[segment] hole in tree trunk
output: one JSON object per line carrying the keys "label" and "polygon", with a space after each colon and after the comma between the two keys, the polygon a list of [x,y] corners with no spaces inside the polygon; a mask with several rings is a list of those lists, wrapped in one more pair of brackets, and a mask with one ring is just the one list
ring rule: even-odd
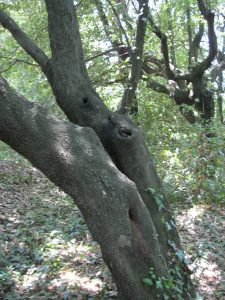
{"label": "hole in tree trunk", "polygon": [[132,208],[129,208],[128,212],[130,220],[134,221],[135,223],[136,219],[135,214]]}
{"label": "hole in tree trunk", "polygon": [[86,97],[83,98],[83,102],[84,104],[88,103],[89,99]]}

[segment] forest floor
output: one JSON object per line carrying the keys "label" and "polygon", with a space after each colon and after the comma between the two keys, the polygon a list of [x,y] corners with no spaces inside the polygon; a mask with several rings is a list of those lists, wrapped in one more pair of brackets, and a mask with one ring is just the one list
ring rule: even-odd
{"label": "forest floor", "polygon": [[[80,212],[73,204],[72,200],[50,182],[38,171],[24,162],[0,161],[0,299],[14,300],[37,299],[75,299],[79,300],[86,299],[116,299],[116,289],[109,272],[102,259],[99,247],[92,239]],[[194,204],[187,206],[179,206],[176,210],[177,223],[188,262],[193,274],[194,279],[198,282],[198,289],[203,299],[225,299],[225,208],[218,205],[201,205]]]}

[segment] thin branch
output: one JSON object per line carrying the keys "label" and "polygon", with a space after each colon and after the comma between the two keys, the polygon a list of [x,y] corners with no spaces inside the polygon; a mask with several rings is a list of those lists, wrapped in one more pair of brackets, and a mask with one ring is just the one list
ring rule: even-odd
{"label": "thin branch", "polygon": [[112,32],[112,30],[109,30],[109,22],[104,10],[102,3],[100,0],[94,0],[96,8],[97,8],[99,16],[103,26],[104,31],[112,46],[117,52],[118,55],[121,60],[124,60],[131,56],[131,50],[129,46],[124,45],[113,37]]}
{"label": "thin branch", "polygon": [[10,64],[9,67],[8,67],[5,69],[1,71],[0,69],[0,74],[5,72],[12,68],[16,63],[23,63],[37,67],[39,67],[39,65],[37,64],[31,63],[28,61],[21,59],[17,59],[13,60]]}
{"label": "thin branch", "polygon": [[169,51],[168,47],[167,38],[166,34],[163,33],[155,23],[153,18],[151,14],[149,12],[148,17],[148,19],[152,28],[152,30],[159,39],[160,39],[161,43],[161,51],[163,56],[167,78],[170,79],[174,80],[175,79],[175,75],[173,71],[171,70],[170,66]]}
{"label": "thin branch", "polygon": [[190,67],[193,63],[193,58],[195,62],[197,62],[198,52],[198,51],[200,47],[200,43],[202,39],[204,31],[204,25],[201,23],[199,26],[199,30],[196,34],[194,38],[189,47],[189,65]]}
{"label": "thin branch", "polygon": [[187,24],[188,38],[189,44],[188,63],[188,68],[190,69],[193,64],[193,58],[195,62],[197,62],[198,52],[198,51],[200,47],[200,43],[203,36],[204,31],[204,27],[203,23],[200,23],[199,25],[199,29],[194,38],[193,37],[192,29],[191,24],[191,20],[190,7],[189,4],[186,12],[187,18]]}
{"label": "thin branch", "polygon": [[171,7],[170,6],[168,0],[165,0],[165,2],[167,6],[168,20],[169,36],[171,44],[170,48],[171,54],[172,63],[175,68],[176,68],[176,55],[175,51],[174,36],[174,31],[172,19]]}
{"label": "thin branch", "polygon": [[166,86],[161,84],[154,80],[150,79],[149,81],[148,79],[147,86],[147,87],[159,93],[163,93],[164,94],[169,95],[170,93]]}
{"label": "thin branch", "polygon": [[136,14],[138,14],[138,9],[137,9],[133,0],[131,0],[132,4],[133,7]]}
{"label": "thin branch", "polygon": [[152,55],[147,55],[149,56],[145,56],[142,66],[142,70],[148,75],[153,74],[156,76],[164,77],[164,78],[166,77],[165,70],[163,64],[163,60],[159,59],[156,57]]}
{"label": "thin branch", "polygon": [[223,123],[224,125],[223,109],[223,99],[222,95],[223,91],[223,73],[221,72],[218,76],[218,84],[217,82],[218,86],[217,93],[218,105],[218,109],[219,117],[222,125]]}
{"label": "thin branch", "polygon": [[118,49],[112,48],[107,50],[102,52],[101,52],[86,59],[85,62],[86,63],[95,59],[101,56],[103,56],[112,52],[114,52]]}
{"label": "thin branch", "polygon": [[108,31],[109,23],[109,22],[103,8],[102,2],[99,0],[94,0],[96,8],[97,8],[99,16],[103,25],[103,28],[107,37],[108,38],[109,38],[113,46],[113,41],[111,39],[110,34],[111,36],[109,29]]}
{"label": "thin branch", "polygon": [[18,63],[22,63],[37,67],[39,67],[39,65],[34,63],[29,62],[28,60],[20,59],[19,58],[14,60],[16,61],[14,62]]}
{"label": "thin branch", "polygon": [[[190,11],[190,7],[189,4],[186,11],[187,19],[187,29],[188,35],[189,47],[191,46],[192,42],[192,34],[191,19]],[[190,59],[190,54],[189,57]]]}
{"label": "thin branch", "polygon": [[118,4],[120,8],[121,6],[121,12],[123,20],[125,23],[127,28],[131,31],[133,31],[133,27],[130,21],[132,19],[129,17],[128,10],[128,5],[130,5],[125,2],[127,1],[121,0],[117,0],[117,4]]}
{"label": "thin branch", "polygon": [[[116,52],[115,51],[120,54],[120,50],[123,49],[123,46],[116,46],[112,48],[105,51],[104,51],[92,56],[92,57],[86,59],[85,62],[85,63],[95,59],[101,56],[103,56],[112,52]],[[125,55],[128,53],[123,53],[120,55]]]}
{"label": "thin branch", "polygon": [[212,70],[211,74],[212,78],[213,83],[217,78],[221,74],[224,69],[225,71],[225,54],[224,54],[221,52],[219,52],[217,59],[218,63]]}
{"label": "thin branch", "polygon": [[76,7],[80,6],[82,4],[83,0],[80,0],[76,5]]}
{"label": "thin branch", "polygon": [[132,64],[131,71],[130,79],[129,79],[123,96],[121,102],[119,106],[119,112],[122,113],[126,113],[128,109],[132,109],[133,104],[138,83],[141,76],[142,67],[143,59],[142,60],[144,46],[146,27],[147,19],[149,11],[148,2],[148,0],[139,0],[139,12],[137,26],[136,34],[135,47],[134,51],[132,52],[131,63]]}
{"label": "thin branch", "polygon": [[6,68],[1,71],[0,69],[0,74],[1,74],[8,71],[9,70],[16,64],[16,61],[12,62],[9,66],[9,67]]}
{"label": "thin branch", "polygon": [[112,81],[106,81],[100,80],[92,82],[95,84],[93,85],[104,86],[104,87],[107,86],[112,85],[120,83],[121,84],[123,84],[126,79],[126,77],[121,77],[123,78],[119,78]]}
{"label": "thin branch", "polygon": [[206,7],[204,0],[197,0],[199,9],[203,17],[206,21],[208,26],[208,37],[209,49],[209,53],[205,60],[203,60],[200,64],[193,68],[193,74],[200,76],[210,67],[217,53],[217,39],[214,28],[214,18],[215,16],[213,12]]}
{"label": "thin branch", "polygon": [[4,28],[5,28],[10,31],[10,32],[14,38],[29,55],[39,64],[43,71],[44,71],[49,60],[47,56],[42,49],[39,48],[22,30],[14,21],[12,18],[7,15],[4,11],[0,10],[0,22]]}
{"label": "thin branch", "polygon": [[188,90],[184,90],[177,88],[177,89],[172,87],[170,83],[166,86],[159,83],[153,80],[148,80],[147,84],[147,88],[148,87],[157,92],[160,93],[167,95],[174,100],[177,105],[179,105],[180,111],[185,118],[192,124],[196,122],[196,119],[194,113],[192,109],[187,107],[183,107],[184,104],[189,105],[193,105],[194,103],[193,98],[192,100],[190,96]]}
{"label": "thin branch", "polygon": [[224,24],[220,27],[220,31],[222,34],[222,40],[221,47],[222,51],[218,51],[217,60],[217,65],[213,68],[211,74],[213,83],[218,77],[220,77],[223,71],[224,69],[225,71],[225,34],[224,36],[225,30],[225,15],[221,14],[223,16],[224,20]]}
{"label": "thin branch", "polygon": [[128,48],[129,49],[131,49],[129,40],[127,35],[125,29],[124,29],[119,17],[116,10],[113,5],[111,1],[109,0],[107,0],[107,1],[111,7],[116,18],[118,22],[118,24],[125,38]]}

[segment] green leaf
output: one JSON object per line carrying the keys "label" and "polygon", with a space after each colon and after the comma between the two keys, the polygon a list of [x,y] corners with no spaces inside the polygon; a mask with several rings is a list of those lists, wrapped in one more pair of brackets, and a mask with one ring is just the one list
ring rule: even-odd
{"label": "green leaf", "polygon": [[152,286],[153,285],[153,281],[149,278],[144,278],[143,281],[144,284],[148,286]]}

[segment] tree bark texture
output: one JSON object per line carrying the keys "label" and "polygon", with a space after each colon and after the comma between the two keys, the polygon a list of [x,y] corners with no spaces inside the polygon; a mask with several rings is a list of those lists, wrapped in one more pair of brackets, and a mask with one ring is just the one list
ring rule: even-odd
{"label": "tree bark texture", "polygon": [[[61,121],[37,105],[29,102],[10,88],[6,81],[1,77],[0,82],[0,139],[29,160],[51,180],[73,198],[80,209],[94,238],[100,245],[103,257],[113,276],[121,299],[167,299],[194,299],[195,290],[190,279],[190,275],[183,259],[180,255],[180,243],[176,228],[168,202],[162,194],[160,181],[140,131],[128,118],[109,111],[93,88],[85,67],[75,7],[72,0],[46,0],[46,7],[48,14],[49,34],[52,56],[49,60],[40,48],[38,52],[32,51],[34,45],[27,42],[25,33],[16,27],[4,13],[0,15],[0,21],[20,44],[39,64],[51,86],[57,102],[68,118],[70,122]],[[154,271],[154,279],[150,285],[145,285],[142,279],[151,277]],[[162,282],[162,288],[156,285],[158,280]],[[22,33],[23,43],[19,42]]]}

